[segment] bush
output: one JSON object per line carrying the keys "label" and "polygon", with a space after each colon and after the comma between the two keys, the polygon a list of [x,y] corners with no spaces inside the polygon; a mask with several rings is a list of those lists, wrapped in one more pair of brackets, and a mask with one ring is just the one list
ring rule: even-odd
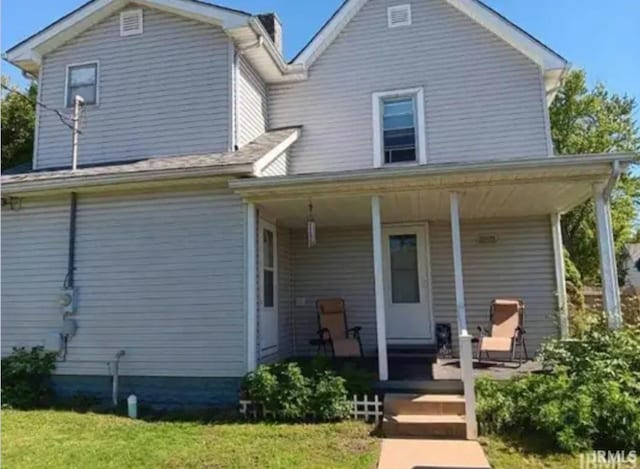
{"label": "bush", "polygon": [[626,450],[640,446],[640,329],[630,328],[619,331],[600,331],[596,328],[590,332],[586,332],[580,340],[568,341],[552,341],[543,347],[541,357],[549,371],[544,374],[534,374],[502,382],[485,379],[479,380],[477,385],[478,403],[478,419],[481,431],[489,433],[513,434],[519,432],[535,432],[542,435],[560,449],[571,452],[593,448],[612,450]]}
{"label": "bush", "polygon": [[245,377],[242,387],[246,398],[261,406],[264,413],[273,416],[276,420],[287,421],[299,421],[311,418],[320,421],[334,421],[346,418],[349,413],[350,405],[344,379],[327,369],[323,363],[313,363],[305,367],[304,374],[299,364],[291,362],[279,364],[259,366],[255,372],[250,373]]}
{"label": "bush", "polygon": [[29,350],[25,348],[14,348],[12,354],[1,359],[1,383],[2,405],[20,409],[26,409],[46,406],[50,403],[53,393],[50,381],[50,374],[55,369],[56,353],[46,352],[43,347],[35,347]]}

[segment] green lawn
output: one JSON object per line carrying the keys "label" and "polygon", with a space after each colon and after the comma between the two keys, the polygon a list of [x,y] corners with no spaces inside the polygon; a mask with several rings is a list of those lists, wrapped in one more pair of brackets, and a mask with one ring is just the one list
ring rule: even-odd
{"label": "green lawn", "polygon": [[[68,468],[154,468],[292,468],[374,468],[377,461],[380,440],[372,436],[373,426],[357,422],[315,425],[292,425],[225,423],[213,424],[169,422],[143,422],[110,415],[84,414],[62,411],[33,411],[27,412],[2,410],[2,466],[9,469]],[[542,468],[567,469],[579,467],[577,457],[548,453],[542,445],[485,438],[481,440],[494,469]]]}
{"label": "green lawn", "polygon": [[351,422],[323,425],[222,424],[142,422],[114,416],[51,411],[38,411],[24,412],[3,410],[2,415],[2,466],[9,469],[66,468],[137,468],[213,468],[375,468],[379,450],[379,440],[369,435],[373,428],[363,423]]}

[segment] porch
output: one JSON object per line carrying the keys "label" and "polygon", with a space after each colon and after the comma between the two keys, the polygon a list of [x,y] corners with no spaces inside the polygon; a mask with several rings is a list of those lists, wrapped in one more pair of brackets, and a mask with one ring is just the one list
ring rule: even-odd
{"label": "porch", "polygon": [[[261,362],[318,354],[316,300],[326,298],[344,298],[348,325],[361,327],[363,350],[369,364],[374,363],[380,382],[406,378],[409,361],[394,357],[394,347],[434,347],[437,323],[451,328],[452,348],[459,364],[429,370],[428,356],[407,374],[423,374],[425,380],[442,379],[439,372],[464,382],[468,438],[475,438],[474,370],[472,356],[472,333],[489,322],[489,303],[496,298],[516,298],[524,300],[526,338],[531,356],[545,339],[567,334],[563,255],[560,222],[561,214],[592,196],[596,201],[603,279],[608,294],[604,304],[614,328],[619,322],[619,308],[608,199],[621,165],[613,155],[465,165],[437,165],[424,167],[358,171],[351,174],[287,176],[234,182],[231,186],[247,200],[248,303],[249,307],[249,369]],[[317,228],[313,235],[307,232],[310,219]],[[309,246],[309,236],[316,238],[317,244]]]}

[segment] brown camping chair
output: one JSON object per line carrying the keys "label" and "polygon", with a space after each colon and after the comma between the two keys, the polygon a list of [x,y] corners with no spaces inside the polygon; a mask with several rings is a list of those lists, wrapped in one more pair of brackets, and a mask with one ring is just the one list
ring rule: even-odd
{"label": "brown camping chair", "polygon": [[345,301],[339,297],[332,299],[323,299],[317,300],[316,305],[318,317],[318,334],[320,342],[324,346],[326,343],[331,345],[334,357],[362,357],[363,353],[360,335],[361,327],[348,328],[346,314]]}
{"label": "brown camping chair", "polygon": [[522,363],[522,355],[527,361],[529,360],[524,337],[525,331],[523,327],[524,311],[524,304],[522,300],[506,299],[494,299],[491,304],[490,309],[490,330],[479,326],[480,336],[478,342],[478,348],[477,357],[480,362],[483,351],[489,359],[489,352],[511,352],[511,361],[515,361],[515,355],[517,347],[521,348],[518,357],[520,363]]}

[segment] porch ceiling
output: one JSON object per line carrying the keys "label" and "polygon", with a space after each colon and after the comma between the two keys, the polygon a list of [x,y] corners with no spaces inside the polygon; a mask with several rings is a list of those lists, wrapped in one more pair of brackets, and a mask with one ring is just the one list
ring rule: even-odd
{"label": "porch ceiling", "polygon": [[565,212],[592,196],[593,184],[608,182],[611,174],[612,162],[619,161],[626,165],[634,155],[595,155],[586,156],[548,158],[531,161],[508,161],[461,165],[428,165],[423,167],[354,171],[350,173],[305,175],[232,181],[231,186],[242,196],[257,203],[269,216],[290,227],[303,227],[306,222],[309,200],[313,202],[314,217],[320,226],[366,225],[371,222],[370,196],[381,195],[383,223],[449,219],[449,194],[453,191],[460,193],[460,216],[465,219],[537,216]]}
{"label": "porch ceiling", "polygon": [[[590,198],[592,191],[592,183],[575,182],[569,184],[549,183],[504,185],[492,187],[466,188],[460,192],[460,218],[469,219],[534,216],[566,211],[576,204]],[[323,196],[317,197],[310,194],[311,199],[307,198],[294,200],[266,200],[259,203],[260,208],[270,217],[282,224],[294,228],[303,228],[306,224],[309,200],[313,203],[313,215],[319,227],[357,225],[367,225],[371,223],[371,200],[369,196],[354,196],[340,195],[332,197]],[[388,192],[381,196],[383,223],[397,223],[427,220],[449,220],[449,191],[437,190],[415,190],[409,191]]]}

